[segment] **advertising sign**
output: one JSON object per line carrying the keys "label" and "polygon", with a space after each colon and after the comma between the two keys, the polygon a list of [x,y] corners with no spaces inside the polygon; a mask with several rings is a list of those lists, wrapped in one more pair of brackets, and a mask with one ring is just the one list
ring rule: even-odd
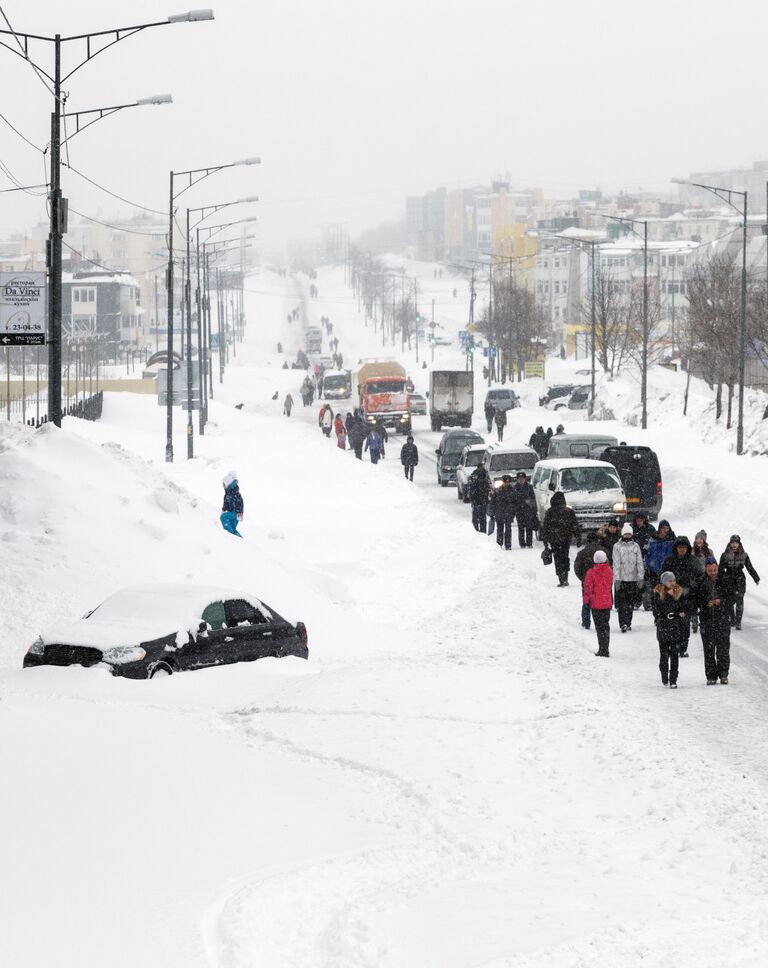
{"label": "advertising sign", "polygon": [[545,365],[544,361],[533,361],[524,363],[524,378],[536,377],[545,378]]}
{"label": "advertising sign", "polygon": [[0,272],[0,346],[13,346],[40,345],[45,344],[46,328],[46,273],[42,271]]}

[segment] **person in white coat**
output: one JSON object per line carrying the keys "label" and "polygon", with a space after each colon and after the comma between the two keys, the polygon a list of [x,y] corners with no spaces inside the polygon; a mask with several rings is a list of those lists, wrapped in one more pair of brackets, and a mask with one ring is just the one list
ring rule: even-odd
{"label": "person in white coat", "polygon": [[623,633],[631,629],[635,601],[638,591],[642,589],[645,574],[642,553],[639,545],[635,540],[631,524],[625,523],[622,528],[620,540],[614,544],[612,565],[614,574],[615,596],[620,628]]}

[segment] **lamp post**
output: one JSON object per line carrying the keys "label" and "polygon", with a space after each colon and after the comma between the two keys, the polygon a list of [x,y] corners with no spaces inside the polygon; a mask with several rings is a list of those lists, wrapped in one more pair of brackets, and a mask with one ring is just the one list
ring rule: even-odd
{"label": "lamp post", "polygon": [[590,246],[591,304],[591,375],[590,416],[594,414],[595,400],[596,346],[596,268],[595,247],[604,243],[605,239],[588,239],[581,237],[558,235],[551,237],[544,237],[540,241],[564,241],[576,245]]}
{"label": "lamp post", "polygon": [[[215,166],[179,171],[171,170],[169,174],[169,204],[168,265],[166,277],[167,305],[167,365],[166,437],[165,462],[173,462],[173,361],[174,261],[173,232],[175,211],[174,204],[181,195],[209,176],[223,170],[239,166],[260,164],[260,158],[252,157],[238,161]],[[187,396],[189,410],[187,428],[187,458],[193,457],[193,444],[192,440],[193,428],[191,408],[192,385],[191,334],[191,322],[188,312],[187,325]],[[176,192],[174,182],[178,178],[186,178],[187,182]],[[189,262],[189,232],[187,232],[187,262]]]}
{"label": "lamp post", "polygon": [[[205,385],[205,370],[202,359],[203,343],[200,296],[200,278],[199,225],[211,215],[223,209],[234,205],[258,201],[257,195],[231,201],[207,205],[195,208],[186,208],[187,261],[186,299],[188,330],[191,324],[191,255],[189,250],[192,229],[197,228],[196,266],[196,290],[195,295],[198,360],[198,374],[200,398],[199,417],[199,434],[203,436],[205,424],[207,420],[207,393]],[[195,223],[191,225],[190,216],[194,213],[201,215]]]}
{"label": "lamp post", "polygon": [[[61,124],[65,100],[62,96],[62,86],[81,68],[99,54],[125,39],[149,28],[175,23],[213,20],[213,11],[205,9],[172,16],[160,21],[62,37],[59,33],[53,36],[37,35],[9,29],[0,29],[0,35],[13,38],[14,43],[0,39],[0,45],[32,64],[38,74],[51,83],[54,102],[51,117],[49,206],[50,210],[50,223],[47,260],[49,277],[48,314],[49,370],[48,377],[48,403],[49,419],[57,426],[61,426],[62,316],[62,240],[66,225],[66,202],[62,197],[60,172],[61,164]],[[54,44],[54,65],[52,74],[30,57],[30,45],[37,43]],[[85,57],[70,70],[62,74],[62,45],[85,42]],[[91,48],[93,40],[104,41],[95,49]],[[113,109],[102,109],[107,113],[113,113]],[[167,103],[162,101],[149,103]]]}
{"label": "lamp post", "polygon": [[[635,234],[643,239],[643,289],[642,330],[643,334],[642,345],[641,386],[641,398],[642,412],[641,423],[642,429],[647,429],[647,386],[649,330],[648,315],[648,221],[619,216],[614,216],[601,213],[605,218],[626,226]],[[642,235],[632,226],[643,225]]]}
{"label": "lamp post", "polygon": [[[737,434],[737,455],[744,454],[744,407],[745,385],[746,331],[747,275],[747,230],[748,192],[697,183],[683,179],[673,178],[672,183],[689,185],[709,191],[736,211],[742,216],[742,249],[739,354],[739,396]],[[742,200],[742,208],[732,202],[732,196],[740,196]]]}

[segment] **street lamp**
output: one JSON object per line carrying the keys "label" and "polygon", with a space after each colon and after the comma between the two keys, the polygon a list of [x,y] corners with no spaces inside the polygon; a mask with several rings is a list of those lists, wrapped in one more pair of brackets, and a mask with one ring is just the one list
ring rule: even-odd
{"label": "street lamp", "polygon": [[[643,322],[642,366],[641,373],[641,396],[642,412],[641,423],[642,429],[647,429],[647,385],[649,328],[648,321],[648,221],[619,216],[613,216],[601,212],[603,217],[627,226],[634,234],[643,239],[644,266],[643,277],[643,310],[642,314]],[[632,226],[643,225],[643,231],[642,235]]]}
{"label": "street lamp", "polygon": [[594,415],[595,399],[596,345],[596,269],[595,246],[604,244],[605,239],[588,239],[581,237],[558,235],[551,237],[544,237],[539,241],[564,241],[576,245],[590,246],[591,288],[591,383],[590,416]]}
{"label": "street lamp", "polygon": [[[748,194],[747,189],[742,191],[708,185],[677,178],[672,178],[672,183],[688,185],[709,191],[736,211],[742,216],[742,254],[741,285],[739,367],[739,395],[737,437],[737,454],[742,455],[744,451],[744,407],[745,385],[746,329],[747,275],[747,228]],[[741,196],[743,201],[742,209],[733,203],[732,196]]]}
{"label": "street lamp", "polygon": [[[260,157],[250,157],[238,161],[202,168],[179,171],[170,170],[168,253],[168,265],[166,277],[167,305],[167,365],[166,435],[165,462],[173,462],[173,335],[173,276],[174,262],[173,233],[175,209],[174,204],[180,196],[206,178],[213,174],[229,168],[249,165],[260,164]],[[193,427],[191,406],[192,390],[191,329],[191,320],[187,320],[187,384],[188,400],[187,451],[188,459],[193,457]],[[187,178],[187,183],[179,190],[175,192],[174,183],[176,178]],[[189,259],[189,232],[187,232],[187,255]]]}
{"label": "street lamp", "polygon": [[[63,37],[59,34],[48,36],[25,33],[17,30],[0,29],[0,35],[13,38],[14,43],[0,40],[0,45],[32,64],[38,74],[50,81],[53,86],[54,103],[51,119],[50,162],[50,220],[48,266],[50,287],[48,310],[49,371],[48,376],[48,399],[49,419],[57,426],[61,426],[62,411],[61,404],[62,347],[61,340],[62,308],[62,239],[64,232],[65,205],[61,190],[61,123],[65,101],[62,97],[62,85],[94,57],[123,40],[149,28],[175,23],[213,20],[213,10],[205,9],[172,16],[160,21]],[[54,44],[54,66],[52,75],[31,58],[29,52],[30,44],[39,42]],[[85,57],[63,76],[61,62],[62,44],[85,42]],[[102,46],[92,50],[92,40],[106,38]]]}

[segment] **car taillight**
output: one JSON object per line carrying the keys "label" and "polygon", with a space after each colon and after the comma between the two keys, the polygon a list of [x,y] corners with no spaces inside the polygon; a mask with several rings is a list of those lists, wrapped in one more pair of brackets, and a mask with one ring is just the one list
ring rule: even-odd
{"label": "car taillight", "polygon": [[303,622],[298,622],[296,625],[296,630],[299,635],[300,639],[305,648],[308,644],[308,635],[306,627]]}
{"label": "car taillight", "polygon": [[657,497],[661,497],[662,495],[662,482],[661,481],[657,482],[656,487]]}

